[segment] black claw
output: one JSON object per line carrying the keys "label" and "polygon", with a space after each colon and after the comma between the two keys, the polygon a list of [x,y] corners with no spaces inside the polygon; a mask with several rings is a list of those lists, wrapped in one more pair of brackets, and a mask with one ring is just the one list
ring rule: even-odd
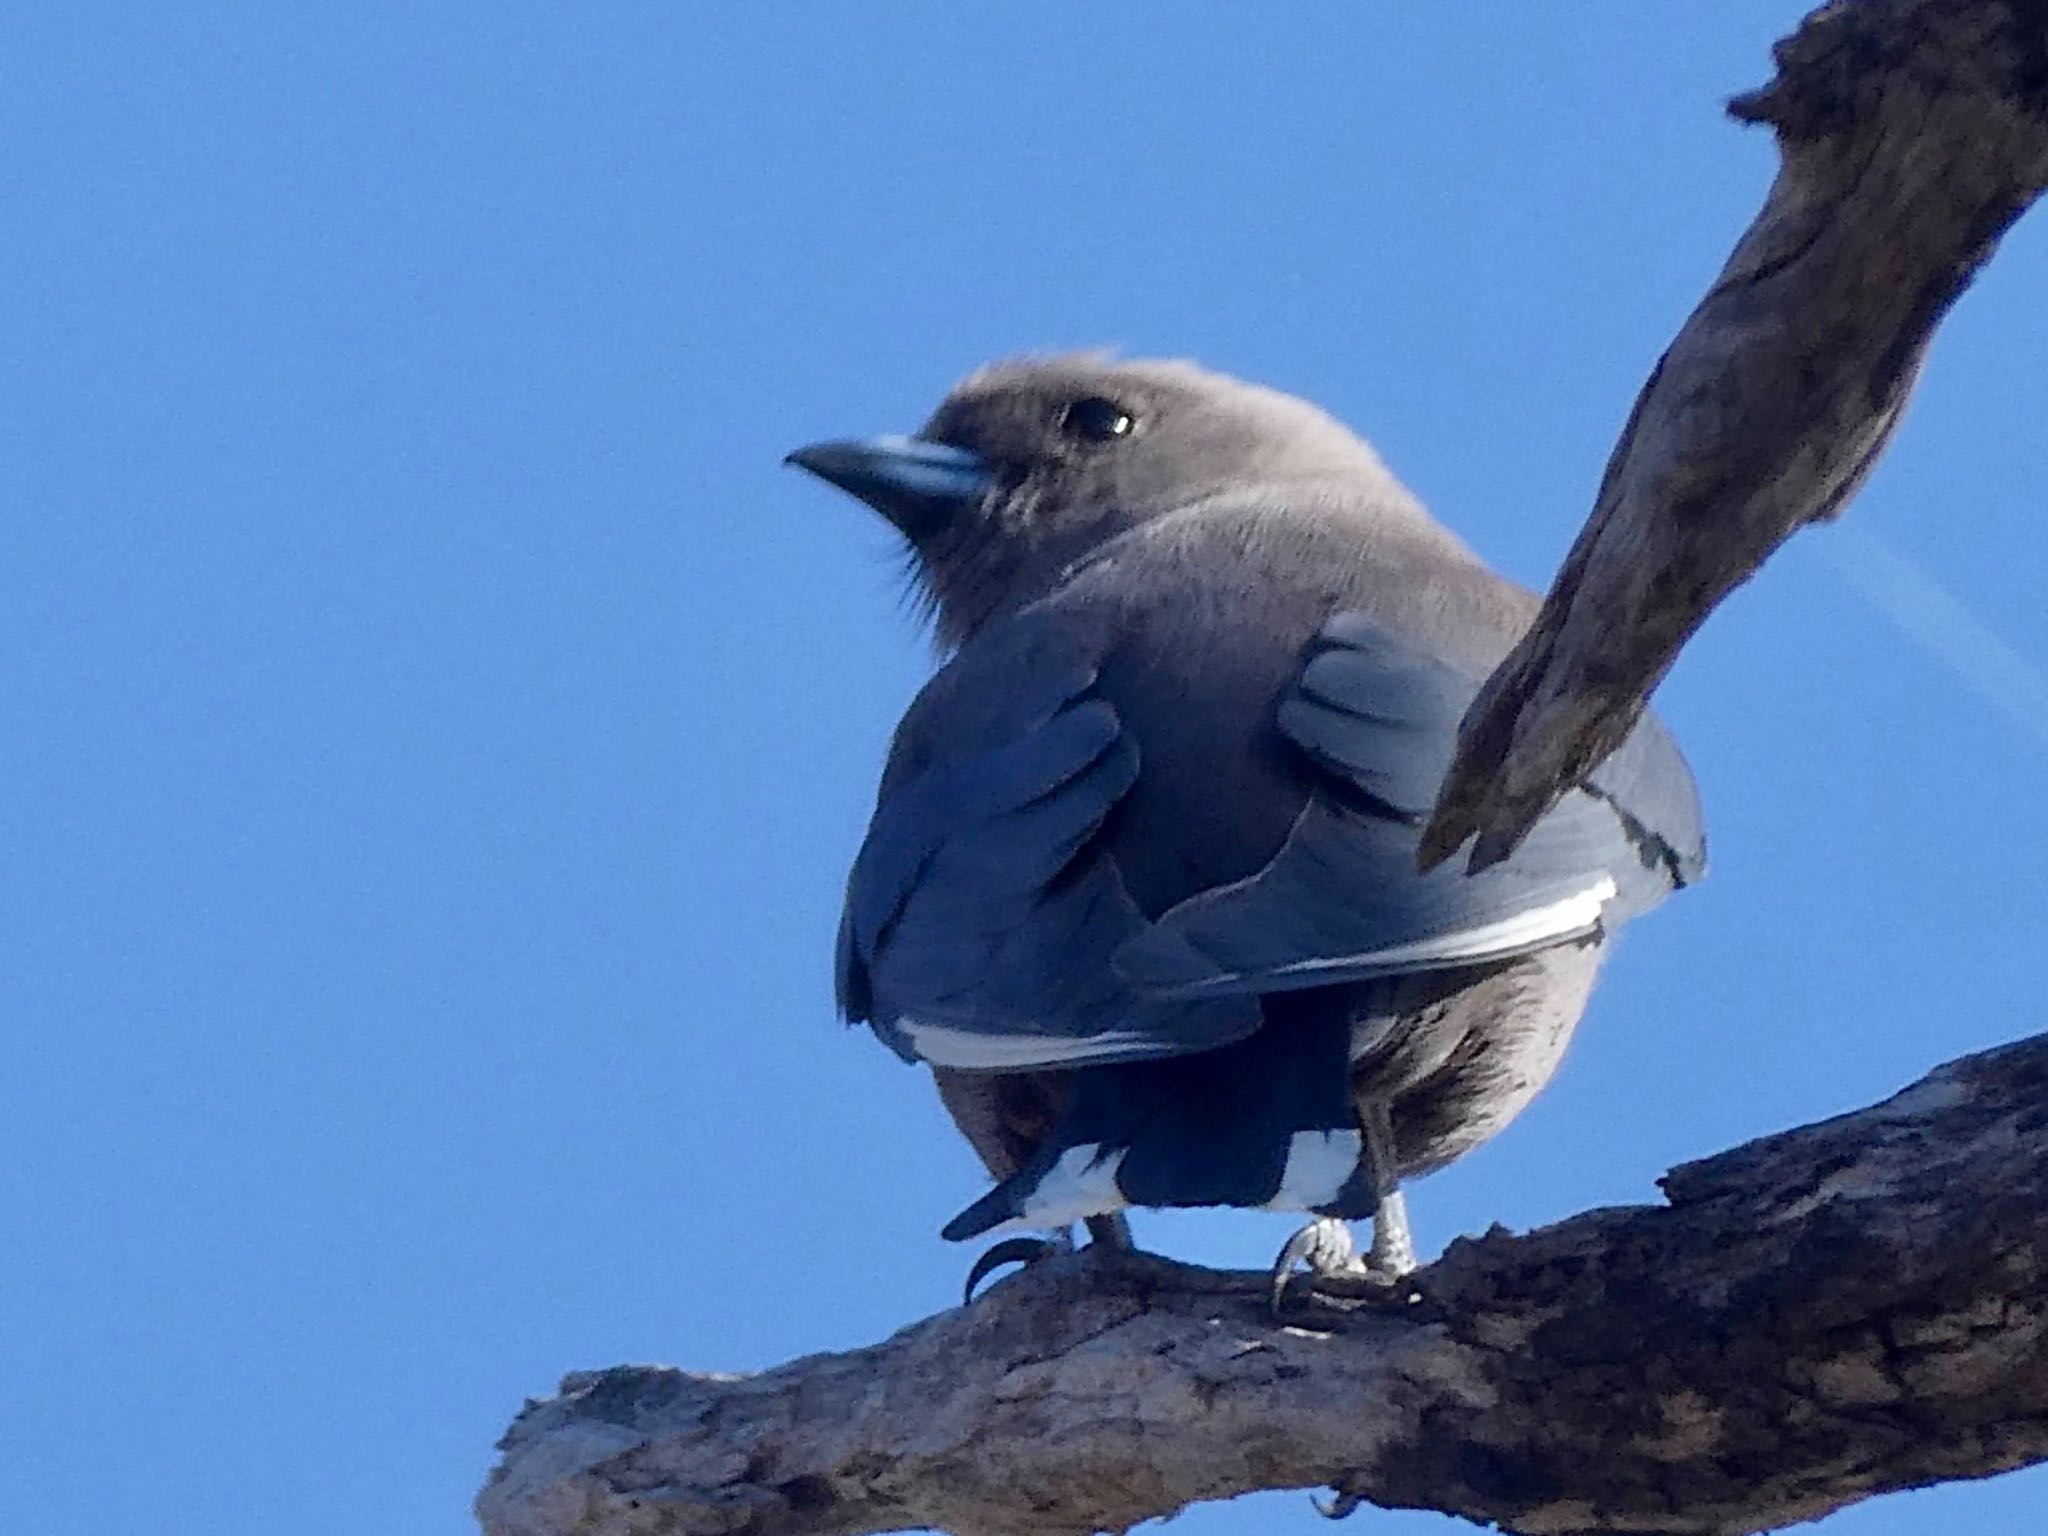
{"label": "black claw", "polygon": [[1334,1497],[1326,1501],[1312,1494],[1311,1502],[1319,1514],[1329,1520],[1344,1520],[1368,1501],[1364,1497],[1354,1492],[1339,1489],[1333,1491]]}
{"label": "black claw", "polygon": [[973,1302],[978,1285],[995,1270],[1012,1263],[1029,1265],[1063,1251],[1063,1246],[1057,1241],[1033,1237],[1013,1237],[997,1243],[981,1254],[968,1273],[964,1288],[963,1305]]}
{"label": "black claw", "polygon": [[1296,1263],[1307,1260],[1316,1246],[1314,1226],[1303,1228],[1292,1235],[1280,1252],[1273,1267],[1269,1304],[1271,1314],[1276,1321],[1281,1318],[1285,1293]]}

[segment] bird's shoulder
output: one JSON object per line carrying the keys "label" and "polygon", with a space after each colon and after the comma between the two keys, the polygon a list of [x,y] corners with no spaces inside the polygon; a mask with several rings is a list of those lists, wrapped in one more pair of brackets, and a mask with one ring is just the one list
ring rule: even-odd
{"label": "bird's shoulder", "polygon": [[1362,611],[1383,629],[1463,670],[1488,672],[1527,625],[1537,605],[1534,595],[1488,570],[1464,543],[1396,487],[1305,480],[1247,489],[1213,497],[1128,530],[1076,565],[1042,604],[1067,615],[1104,614],[1125,642],[1147,640],[1171,654],[1203,657],[1209,650],[1272,646],[1298,656],[1333,613]]}
{"label": "bird's shoulder", "polygon": [[990,624],[956,649],[919,691],[897,727],[883,779],[883,793],[933,764],[984,756],[1034,730],[1091,692],[1116,638],[1116,615],[1102,607],[1062,609],[1038,604]]}
{"label": "bird's shoulder", "polygon": [[[1091,690],[1127,715],[1170,714],[1200,700],[1261,716],[1333,614],[1358,611],[1414,649],[1478,677],[1491,670],[1528,622],[1535,597],[1488,571],[1466,547],[1413,502],[1383,487],[1312,481],[1243,489],[1205,499],[1116,535],[1076,563],[1035,600],[977,630],[952,652],[916,698],[898,728],[884,787],[937,760],[986,752],[1029,729]],[[1151,721],[1152,735],[1171,726]]]}

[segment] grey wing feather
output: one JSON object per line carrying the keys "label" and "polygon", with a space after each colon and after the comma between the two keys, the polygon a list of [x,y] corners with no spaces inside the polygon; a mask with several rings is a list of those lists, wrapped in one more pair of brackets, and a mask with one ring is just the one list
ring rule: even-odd
{"label": "grey wing feather", "polygon": [[[1182,902],[1119,952],[1116,964],[1135,986],[1156,996],[1184,998],[1301,987],[1506,958],[1598,930],[1659,900],[1678,880],[1674,865],[1653,866],[1642,854],[1642,837],[1611,796],[1577,791],[1541,820],[1513,856],[1474,876],[1452,860],[1423,875],[1416,868],[1417,837],[1450,758],[1459,719],[1477,690],[1477,680],[1418,650],[1361,614],[1345,612],[1328,623],[1276,715],[1281,732],[1321,770],[1321,779],[1280,851],[1257,874]],[[1658,729],[1616,782],[1633,804],[1680,805],[1690,796],[1690,777]]]}
{"label": "grey wing feather", "polygon": [[1135,753],[1121,740],[1115,712],[1099,702],[1067,706],[1017,739],[987,753],[929,768],[882,798],[850,878],[847,912],[851,940],[860,953],[873,950],[935,858],[964,827],[978,828],[976,840],[950,849],[955,859],[982,866],[988,883],[981,899],[987,902],[1049,880],[1135,777]]}
{"label": "grey wing feather", "polygon": [[1077,662],[1078,642],[1037,633],[1022,620],[943,670],[905,724],[911,739],[898,745],[911,768],[892,767],[867,839],[850,875],[839,957],[841,1007],[850,1019],[868,1022],[899,1054],[951,1067],[1007,1070],[1135,1059],[1209,1048],[1256,1028],[1258,1011],[1241,1000],[1169,1005],[1133,996],[1111,956],[1147,926],[1095,836],[1139,774],[1138,752],[1111,705],[1093,694],[1094,668]]}
{"label": "grey wing feather", "polygon": [[1682,887],[1699,881],[1707,868],[1702,810],[1695,781],[1673,737],[1656,717],[1646,711],[1621,746],[1588,775],[1588,792],[1605,801],[1619,814],[1644,868],[1624,884],[1624,899],[1640,886],[1650,905],[1672,886]]}

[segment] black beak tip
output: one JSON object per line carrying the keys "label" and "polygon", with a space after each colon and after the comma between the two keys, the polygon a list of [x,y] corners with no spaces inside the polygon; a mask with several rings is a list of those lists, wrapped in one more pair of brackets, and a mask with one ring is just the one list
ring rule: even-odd
{"label": "black beak tip", "polygon": [[785,455],[783,462],[802,469],[874,508],[913,541],[949,521],[988,492],[992,476],[986,461],[969,450],[917,438],[892,437],[834,440],[805,445]]}
{"label": "black beak tip", "polygon": [[849,479],[871,470],[869,463],[857,450],[861,445],[837,441],[827,441],[803,445],[786,453],[781,459],[782,465],[795,467],[844,489]]}

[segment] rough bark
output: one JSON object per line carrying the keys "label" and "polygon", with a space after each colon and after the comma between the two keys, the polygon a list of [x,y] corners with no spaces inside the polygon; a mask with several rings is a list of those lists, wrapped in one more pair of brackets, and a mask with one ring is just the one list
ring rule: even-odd
{"label": "rough bark", "polygon": [[1668,1205],[1597,1210],[1522,1237],[1496,1231],[1453,1244],[1405,1303],[1297,1295],[1283,1327],[1265,1312],[1265,1277],[1088,1253],[1049,1262],[875,1346],[736,1378],[641,1366],[578,1374],[518,1417],[477,1508],[488,1536],[811,1536],[930,1527],[977,1536],[1036,1536],[1104,1530],[1256,1489],[1335,1485],[1349,1499],[1443,1510],[1519,1532],[1756,1532],[1807,1519],[1874,1493],[2048,1460],[2048,1035],[1948,1065],[1886,1103],[1677,1168],[1663,1180]]}
{"label": "rough bark", "polygon": [[1935,327],[2010,226],[2048,183],[2048,4],[2040,0],[1866,0],[1823,7],[1777,48],[1778,79],[1730,104],[1737,119],[1773,125],[1784,162],[1763,208],[1644,386],[1604,475],[1590,520],[1571,550],[1535,624],[1472,705],[1423,845],[1431,865],[1472,839],[1475,868],[1505,857],[1535,820],[1622,740],[1682,645],[1717,603],[1802,524],[1839,514],[1893,431]]}

